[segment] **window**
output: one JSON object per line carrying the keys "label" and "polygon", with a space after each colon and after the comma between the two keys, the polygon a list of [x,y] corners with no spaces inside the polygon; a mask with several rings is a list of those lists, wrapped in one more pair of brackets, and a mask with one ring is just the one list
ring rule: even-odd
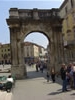
{"label": "window", "polygon": [[27,57],[29,57],[29,53],[27,51]]}
{"label": "window", "polygon": [[4,54],[4,59],[6,59],[7,58],[7,54]]}
{"label": "window", "polygon": [[3,58],[3,53],[2,56]]}
{"label": "window", "polygon": [[10,49],[7,50],[10,51]]}
{"label": "window", "polygon": [[3,53],[3,50],[2,51]]}

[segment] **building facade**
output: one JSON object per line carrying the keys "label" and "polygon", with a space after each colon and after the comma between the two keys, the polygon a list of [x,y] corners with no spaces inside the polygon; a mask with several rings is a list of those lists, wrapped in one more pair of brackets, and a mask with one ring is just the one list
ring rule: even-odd
{"label": "building facade", "polygon": [[64,0],[63,4],[60,6],[60,15],[62,19],[63,17],[62,30],[64,44],[64,58],[65,62],[75,61],[75,0]]}
{"label": "building facade", "polygon": [[40,54],[43,55],[44,53],[44,47],[43,47],[31,42],[24,42],[23,46],[24,44],[24,57],[25,63],[27,63],[32,64],[37,62],[38,60],[39,62]]}
{"label": "building facade", "polygon": [[[24,52],[24,56],[23,54],[25,62],[26,63],[34,63],[38,61],[39,60],[40,54],[44,56],[44,47],[38,45],[34,43],[28,42],[24,42],[23,44]],[[0,44],[0,64],[11,64],[11,55],[10,44]]]}
{"label": "building facade", "polygon": [[0,64],[11,64],[11,57],[10,44],[0,44]]}
{"label": "building facade", "polygon": [[37,46],[33,43],[29,42],[24,42],[24,55],[25,63],[30,63],[30,64],[35,62],[39,57],[39,50]]}
{"label": "building facade", "polygon": [[39,60],[42,61],[46,62],[47,60],[47,49],[43,48],[45,47],[39,46]]}

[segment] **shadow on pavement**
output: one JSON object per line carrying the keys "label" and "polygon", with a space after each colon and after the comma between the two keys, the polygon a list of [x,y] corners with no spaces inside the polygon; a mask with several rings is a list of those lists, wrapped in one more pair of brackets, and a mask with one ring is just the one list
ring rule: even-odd
{"label": "shadow on pavement", "polygon": [[47,95],[56,95],[64,92],[61,91],[59,92],[52,92]]}
{"label": "shadow on pavement", "polygon": [[57,91],[62,91],[62,89],[58,89]]}
{"label": "shadow on pavement", "polygon": [[73,95],[75,96],[75,93],[70,94]]}
{"label": "shadow on pavement", "polygon": [[35,78],[44,77],[45,78],[46,77],[45,73],[41,73],[40,71],[36,72],[37,71],[29,71],[27,74],[27,79],[31,79]]}
{"label": "shadow on pavement", "polygon": [[[64,92],[62,92],[62,89],[58,89],[57,92],[52,92],[47,95],[56,95],[62,93],[70,92],[72,90],[68,90]],[[75,94],[71,94],[71,95],[75,95]]]}
{"label": "shadow on pavement", "polygon": [[49,82],[46,81],[42,83],[47,84],[53,84],[53,82],[49,81],[51,82]]}
{"label": "shadow on pavement", "polygon": [[72,90],[68,90],[64,92],[62,92],[62,89],[58,89],[60,90],[57,90],[57,92],[52,92],[47,95],[56,95],[62,93],[70,92]]}
{"label": "shadow on pavement", "polygon": [[[27,72],[27,79],[40,78],[38,77],[42,78],[41,77],[45,78],[45,80],[47,80],[46,75],[46,71],[45,69],[43,73],[40,72],[42,71],[35,72],[37,71],[31,71]],[[57,80],[54,82],[61,85],[62,84],[62,80],[61,80],[60,76],[55,78]],[[50,81],[52,81],[51,78],[50,76]],[[50,82],[50,84],[51,84],[51,83]]]}

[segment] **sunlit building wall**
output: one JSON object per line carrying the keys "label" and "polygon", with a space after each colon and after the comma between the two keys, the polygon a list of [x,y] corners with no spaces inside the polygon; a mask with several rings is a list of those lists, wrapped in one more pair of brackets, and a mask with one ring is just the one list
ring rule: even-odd
{"label": "sunlit building wall", "polygon": [[[27,62],[33,62],[31,63],[36,62],[39,60],[39,56],[41,52],[43,55],[44,50],[42,50],[42,48],[45,49],[43,47],[38,45],[34,43],[29,42],[25,42],[23,43],[24,51],[24,55],[23,55],[25,60],[29,61]],[[11,53],[10,44],[0,44],[0,64],[10,64],[11,62]]]}
{"label": "sunlit building wall", "polygon": [[62,30],[64,44],[64,54],[65,62],[74,61],[75,59],[75,0],[64,0],[64,1],[60,8],[60,15],[62,19],[63,17]]}
{"label": "sunlit building wall", "polygon": [[0,47],[0,64],[10,64],[11,62],[11,57],[10,44],[1,44]]}
{"label": "sunlit building wall", "polygon": [[39,60],[39,56],[40,52],[39,49],[40,46],[34,43],[29,42],[25,42],[24,45],[24,54],[25,62],[28,63],[33,63],[38,61]]}

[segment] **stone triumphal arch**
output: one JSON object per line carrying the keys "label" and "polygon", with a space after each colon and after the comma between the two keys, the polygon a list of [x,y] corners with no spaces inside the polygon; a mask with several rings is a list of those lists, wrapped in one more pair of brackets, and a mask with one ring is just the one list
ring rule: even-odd
{"label": "stone triumphal arch", "polygon": [[33,32],[41,32],[45,35],[46,35],[49,41],[49,52],[48,56],[50,57],[50,64],[47,65],[49,65],[48,68],[53,67],[55,67],[56,72],[59,68],[58,69],[59,64],[63,61],[63,46],[61,30],[62,26],[61,23],[62,25],[62,20],[59,15],[59,10],[57,9],[51,9],[47,10],[43,9],[25,9],[11,8],[9,11],[9,17],[10,18],[6,19],[10,30],[10,37],[11,53],[11,62],[12,60],[11,70],[12,74],[16,74],[15,75],[18,79],[22,79],[23,78],[27,75],[26,72],[26,68],[24,63],[23,52],[24,52],[23,45],[24,38],[30,33]]}

